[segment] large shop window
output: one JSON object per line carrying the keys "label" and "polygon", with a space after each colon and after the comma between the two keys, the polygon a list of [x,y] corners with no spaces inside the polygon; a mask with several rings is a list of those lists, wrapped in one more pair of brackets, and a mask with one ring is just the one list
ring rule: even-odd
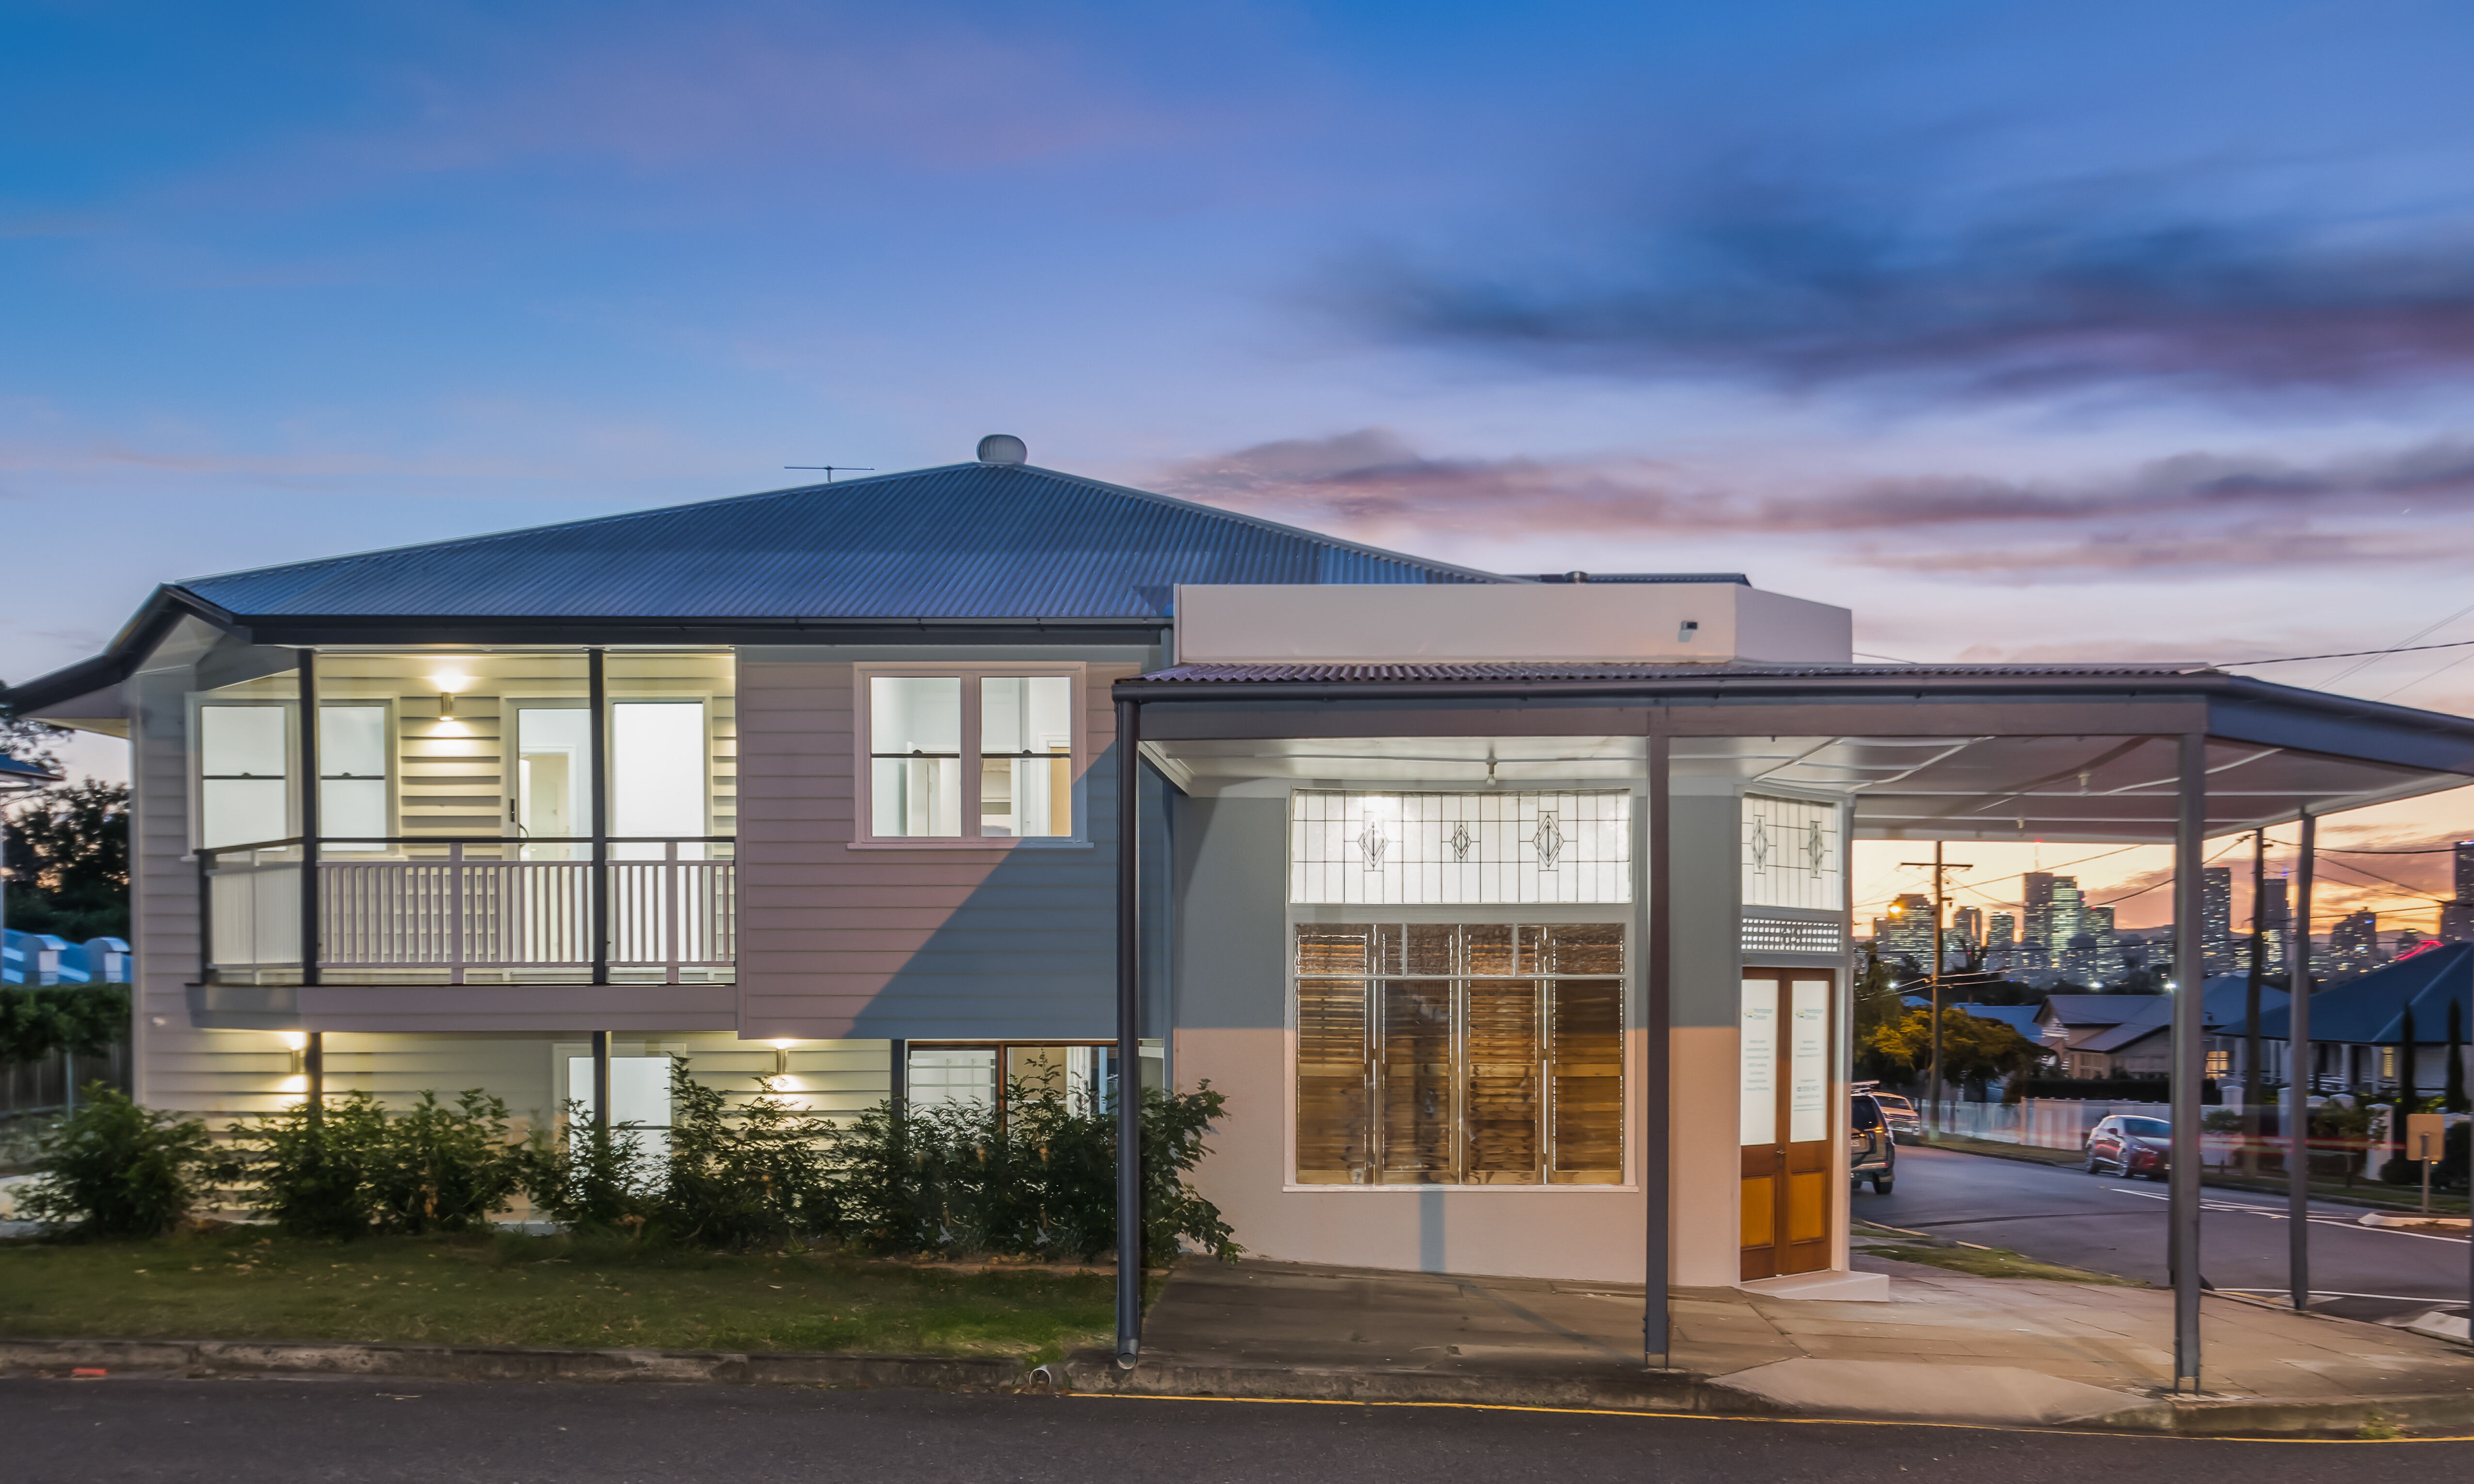
{"label": "large shop window", "polygon": [[1622,1048],[1624,928],[1619,924],[1298,924],[1295,931],[1298,1043],[1297,1180],[1304,1184],[1615,1184],[1622,1180]]}
{"label": "large shop window", "polygon": [[880,840],[1062,839],[1076,836],[1076,678],[1072,673],[861,673],[869,803],[864,837]]}

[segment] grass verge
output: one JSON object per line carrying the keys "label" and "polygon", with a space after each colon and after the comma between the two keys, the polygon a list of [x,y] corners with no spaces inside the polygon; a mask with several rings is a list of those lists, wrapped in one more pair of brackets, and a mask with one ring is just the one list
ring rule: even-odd
{"label": "grass verge", "polygon": [[1871,1255],[1993,1278],[2031,1278],[2116,1286],[2148,1286],[2137,1280],[2038,1260],[2009,1250],[1966,1244],[1937,1245],[1916,1239],[1912,1234],[1858,1222],[1855,1234],[1861,1252]]}
{"label": "grass verge", "polygon": [[0,1243],[0,1333],[15,1337],[89,1336],[473,1344],[544,1347],[1016,1355],[1034,1363],[1107,1340],[1113,1329],[1113,1276],[1024,1272],[958,1272],[821,1253],[721,1254],[639,1247],[628,1242],[513,1235],[376,1238],[327,1244],[242,1230],[183,1235],[149,1243]]}

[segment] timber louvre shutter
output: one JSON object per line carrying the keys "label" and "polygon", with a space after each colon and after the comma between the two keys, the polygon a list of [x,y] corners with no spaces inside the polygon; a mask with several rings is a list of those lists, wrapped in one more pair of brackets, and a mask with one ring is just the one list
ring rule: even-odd
{"label": "timber louvre shutter", "polygon": [[1468,1184],[1619,1183],[1622,1178],[1622,924],[1299,924],[1296,930],[1298,1025],[1297,1180],[1305,1184]]}

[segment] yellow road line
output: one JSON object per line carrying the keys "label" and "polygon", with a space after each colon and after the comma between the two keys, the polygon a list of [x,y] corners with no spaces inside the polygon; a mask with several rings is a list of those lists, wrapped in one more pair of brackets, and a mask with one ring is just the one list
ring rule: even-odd
{"label": "yellow road line", "polygon": [[2191,1436],[2177,1433],[2102,1432],[2091,1430],[1952,1422],[1786,1417],[1470,1402],[1175,1396],[1079,1391],[1061,1394],[1072,1399],[1472,1410],[1704,1422],[1800,1425],[1902,1427],[2048,1434],[2074,1437],[2136,1439],[2164,1442],[2338,1445],[2474,1443],[2474,1435],[2376,1439]]}

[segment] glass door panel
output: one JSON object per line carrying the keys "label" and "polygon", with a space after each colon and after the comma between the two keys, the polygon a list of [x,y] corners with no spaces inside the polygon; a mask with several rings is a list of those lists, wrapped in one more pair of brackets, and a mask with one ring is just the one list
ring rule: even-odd
{"label": "glass door panel", "polygon": [[[611,707],[610,764],[612,776],[611,835],[620,837],[693,837],[708,834],[705,706],[695,701],[618,702]],[[662,860],[667,848],[661,843],[613,844],[612,857],[617,860]],[[678,846],[678,860],[704,859],[706,852],[702,843],[684,843]]]}

